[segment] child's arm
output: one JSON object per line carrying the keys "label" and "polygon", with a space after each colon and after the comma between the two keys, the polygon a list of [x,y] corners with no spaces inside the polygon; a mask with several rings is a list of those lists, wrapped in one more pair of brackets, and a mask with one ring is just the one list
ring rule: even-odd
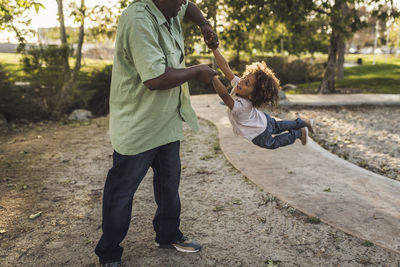
{"label": "child's arm", "polygon": [[219,79],[218,76],[214,76],[212,80],[213,85],[216,91],[225,104],[232,110],[234,105],[234,101],[230,94],[229,94],[227,89],[222,83]]}
{"label": "child's arm", "polygon": [[234,78],[235,75],[233,73],[229,66],[229,65],[224,57],[223,57],[218,48],[212,50],[213,53],[217,64],[224,74],[226,78],[230,81]]}

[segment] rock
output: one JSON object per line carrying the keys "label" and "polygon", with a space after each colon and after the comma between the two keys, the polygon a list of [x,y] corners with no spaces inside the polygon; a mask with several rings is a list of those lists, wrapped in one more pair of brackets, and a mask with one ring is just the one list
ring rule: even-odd
{"label": "rock", "polygon": [[78,109],[76,110],[75,110],[69,115],[68,120],[71,121],[83,121],[88,120],[94,117],[91,111],[82,109]]}
{"label": "rock", "polygon": [[31,214],[29,217],[29,219],[34,220],[39,217],[41,216],[42,212],[39,212],[35,214]]}
{"label": "rock", "polygon": [[297,86],[292,84],[286,84],[282,86],[281,89],[283,91],[290,90],[288,89],[293,89],[297,88]]}
{"label": "rock", "polygon": [[6,126],[7,125],[7,121],[3,114],[0,113],[0,127]]}

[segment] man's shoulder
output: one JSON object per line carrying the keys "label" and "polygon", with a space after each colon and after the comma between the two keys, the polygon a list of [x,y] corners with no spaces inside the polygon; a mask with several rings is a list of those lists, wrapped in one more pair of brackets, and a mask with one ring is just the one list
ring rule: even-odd
{"label": "man's shoulder", "polygon": [[147,1],[139,0],[135,1],[134,1],[122,12],[122,16],[125,16],[138,18],[143,19],[147,17],[147,15],[146,8],[148,4]]}

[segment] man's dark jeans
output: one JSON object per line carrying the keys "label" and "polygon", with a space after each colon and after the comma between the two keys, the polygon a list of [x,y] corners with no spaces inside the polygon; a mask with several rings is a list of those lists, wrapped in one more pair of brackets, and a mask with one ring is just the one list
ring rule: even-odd
{"label": "man's dark jeans", "polygon": [[140,183],[150,167],[152,167],[154,174],[153,183],[155,200],[158,207],[153,222],[153,226],[156,233],[156,241],[160,244],[169,244],[181,238],[182,234],[179,229],[180,221],[180,200],[178,191],[181,171],[181,166],[179,154],[180,142],[177,141],[131,156],[122,155],[114,151],[113,158],[113,165],[108,173],[104,189],[103,200],[103,221],[102,226],[103,234],[94,251],[99,256],[101,264],[116,261],[121,259],[123,248],[119,245],[127,234],[131,218],[132,204],[133,197]]}
{"label": "man's dark jeans", "polygon": [[[257,145],[264,148],[271,149],[275,149],[280,147],[289,145],[294,143],[296,139],[301,137],[301,133],[300,129],[306,126],[306,122],[299,118],[291,121],[287,120],[277,121],[266,113],[264,113],[267,118],[267,127],[265,131],[253,139],[252,142]],[[280,135],[272,136],[273,134],[277,134],[281,133],[287,131],[289,132]]]}

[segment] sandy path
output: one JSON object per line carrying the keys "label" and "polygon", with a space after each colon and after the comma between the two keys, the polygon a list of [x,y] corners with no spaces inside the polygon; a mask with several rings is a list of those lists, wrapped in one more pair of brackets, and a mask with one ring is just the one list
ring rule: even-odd
{"label": "sandy path", "polygon": [[281,109],[281,111],[275,114],[281,118],[285,118],[292,119],[297,117],[312,118],[317,122],[317,132],[312,138],[326,149],[339,156],[359,166],[384,176],[400,181],[400,109],[398,106],[394,107],[372,106],[361,106],[359,107],[342,107],[320,108],[299,108]]}
{"label": "sandy path", "polygon": [[[125,266],[269,266],[377,266],[399,266],[400,255],[355,238],[322,223],[314,224],[307,223],[307,218],[288,206],[262,191],[240,174],[226,161],[219,148],[215,126],[201,120],[201,133],[195,134],[185,128],[186,139],[182,143],[182,180],[180,189],[182,202],[182,232],[204,244],[201,253],[187,255],[171,250],[160,250],[153,247],[154,234],[151,223],[155,208],[152,192],[151,171],[146,177],[135,195],[132,222],[129,232],[123,243],[125,250],[123,260]],[[37,125],[32,129],[10,135],[0,137],[0,191],[0,231],[5,232],[0,235],[0,266],[96,266],[97,262],[93,250],[101,231],[101,195],[106,173],[111,164],[111,150],[107,134],[107,118],[98,118],[89,125]],[[42,215],[34,220],[29,220],[29,215],[42,210]]]}

